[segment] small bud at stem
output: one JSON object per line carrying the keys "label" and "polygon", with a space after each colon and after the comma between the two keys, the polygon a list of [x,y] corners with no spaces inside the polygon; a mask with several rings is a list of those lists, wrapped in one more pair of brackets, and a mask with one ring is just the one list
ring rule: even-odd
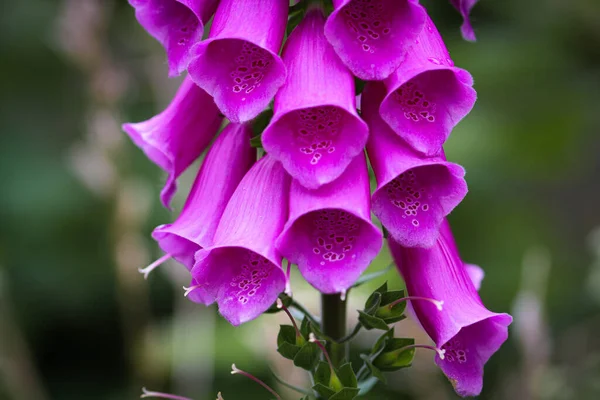
{"label": "small bud at stem", "polygon": [[138,271],[144,275],[144,279],[147,279],[149,274],[155,269],[168,260],[172,257],[171,254],[167,253],[146,267],[144,268],[138,268]]}
{"label": "small bud at stem", "polygon": [[232,375],[239,374],[244,376],[254,381],[262,386],[272,394],[277,398],[275,399],[281,400],[281,397],[275,391],[262,381],[254,376],[244,371],[237,368],[235,364],[232,364],[232,369],[231,373]]}
{"label": "small bud at stem", "polygon": [[185,397],[164,393],[159,392],[149,391],[145,388],[141,388],[143,393],[140,397],[141,398],[160,398],[164,399],[181,400],[192,400],[192,399]]}
{"label": "small bud at stem", "polygon": [[441,311],[443,310],[443,306],[444,302],[443,300],[437,300],[430,298],[415,296],[408,296],[397,300],[393,302],[387,306],[391,309],[396,305],[402,302],[409,300],[413,301],[414,300],[422,300],[430,302],[435,305],[438,310]]}

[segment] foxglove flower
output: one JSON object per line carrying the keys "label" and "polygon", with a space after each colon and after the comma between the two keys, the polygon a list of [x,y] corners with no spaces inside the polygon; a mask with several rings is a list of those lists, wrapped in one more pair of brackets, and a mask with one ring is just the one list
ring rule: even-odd
{"label": "foxglove flower", "polygon": [[450,0],[450,2],[460,13],[463,18],[463,23],[461,27],[461,32],[464,39],[471,41],[475,41],[476,39],[469,17],[470,12],[473,7],[477,2],[479,0]]}
{"label": "foxglove flower", "polygon": [[342,175],[336,180],[315,190],[306,189],[297,181],[292,182],[290,194],[290,218],[277,242],[277,247],[286,259],[298,265],[300,271],[306,280],[322,293],[344,292],[350,288],[377,255],[382,245],[382,235],[379,229],[372,224],[370,216],[370,191],[368,171],[365,156],[361,154],[355,158]]}
{"label": "foxglove flower", "polygon": [[385,92],[383,84],[376,82],[368,82],[362,94],[362,116],[369,126],[370,134],[367,149],[370,161],[378,184],[372,198],[372,210],[393,237],[405,247],[429,247],[435,244],[440,226],[444,218],[460,203],[467,193],[467,187],[464,177],[465,171],[461,166],[446,161],[443,155],[427,158],[415,152],[408,144],[395,134],[379,115],[378,109]]}
{"label": "foxglove flower", "polygon": [[406,52],[422,29],[425,21],[426,13],[423,7],[419,5],[417,0],[332,0],[335,9],[328,19],[325,29],[325,34],[341,59],[356,76],[364,80],[383,80],[398,68],[404,57]]}
{"label": "foxglove flower", "polygon": [[218,0],[128,0],[135,9],[135,14],[138,21],[148,32],[152,36],[160,42],[166,50],[169,67],[169,76],[176,76],[183,72],[187,67],[190,57],[190,50],[195,43],[201,40],[203,35],[204,25],[214,14]]}
{"label": "foxglove flower", "polygon": [[193,58],[187,70],[196,83],[214,97],[216,103],[224,115],[233,122],[245,122],[255,117],[267,106],[279,87],[285,82],[286,70],[278,55],[283,39],[287,22],[288,0],[221,0],[212,23],[209,38],[199,43],[192,50]]}
{"label": "foxglove flower", "polygon": [[[250,146],[251,129],[246,125],[229,124],[219,136],[207,154],[192,187],[191,191],[179,216],[173,223],[157,226],[152,235],[163,251],[182,264],[190,271],[194,265],[194,256],[197,251],[210,246],[218,223],[228,202],[237,186],[256,159],[256,150]],[[188,297],[193,300],[204,303],[212,303],[210,296],[201,296],[202,290],[198,289],[190,292]],[[192,281],[191,287],[196,286],[198,282]]]}
{"label": "foxglove flower", "polygon": [[431,20],[428,16],[424,28],[407,54],[405,59],[396,71],[385,80],[387,95],[380,107],[380,112],[384,120],[392,127],[394,131],[418,151],[430,155],[438,154],[455,125],[470,112],[476,100],[476,91],[472,88],[473,80],[470,74],[465,70],[455,67],[439,33]]}
{"label": "foxglove flower", "polygon": [[212,246],[198,252],[192,274],[198,285],[218,302],[220,313],[232,324],[236,326],[255,318],[271,306],[286,286],[286,277],[281,267],[281,257],[274,244],[276,239],[281,232],[287,218],[290,179],[279,162],[267,155],[252,167],[240,183],[226,207],[215,233]]}
{"label": "foxglove flower", "polygon": [[136,145],[141,148],[152,161],[168,173],[168,179],[161,193],[161,199],[164,206],[170,209],[170,202],[176,191],[176,180],[183,171],[200,156],[218,130],[222,121],[222,117],[212,98],[204,91],[196,86],[188,76],[183,82],[171,103],[163,112],[144,122],[124,124],[122,128],[131,138]]}
{"label": "foxglove flower", "polygon": [[283,53],[283,59],[289,72],[287,80],[275,97],[274,114],[270,124],[262,135],[263,146],[267,152],[282,163],[286,170],[305,187],[314,189],[339,177],[354,157],[362,152],[368,136],[368,127],[358,116],[355,107],[355,90],[353,76],[339,59],[323,34],[325,19],[323,12],[317,5],[311,5],[304,18],[288,38]]}
{"label": "foxglove flower", "polygon": [[439,238],[435,246],[429,249],[403,247],[393,239],[389,240],[390,250],[405,281],[408,292],[411,296],[437,299],[444,302],[442,312],[429,302],[413,301],[412,306],[419,321],[438,348],[445,350],[445,356],[443,360],[436,356],[436,363],[448,377],[458,394],[462,396],[477,396],[482,390],[484,364],[500,347],[508,337],[508,327],[512,321],[511,315],[494,313],[485,308],[469,275],[458,253],[449,225],[446,220],[442,226]]}

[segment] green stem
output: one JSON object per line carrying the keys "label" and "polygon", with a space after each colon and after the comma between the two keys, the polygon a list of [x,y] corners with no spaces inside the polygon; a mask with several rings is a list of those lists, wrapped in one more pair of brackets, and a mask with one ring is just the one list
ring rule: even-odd
{"label": "green stem", "polygon": [[311,391],[304,389],[288,383],[286,382],[272,371],[271,372],[276,381],[282,385],[290,389],[302,394],[307,395],[311,395],[312,393]]}
{"label": "green stem", "polygon": [[355,327],[352,332],[348,335],[338,340],[338,343],[344,343],[348,342],[354,338],[360,331],[362,329],[362,325],[359,321]]}
{"label": "green stem", "polygon": [[345,337],[346,327],[346,299],[342,300],[340,294],[321,294],[321,300],[322,314],[321,312],[322,326],[322,333],[334,341],[327,341],[327,349],[331,358],[334,367],[338,368],[344,361],[348,359],[348,347],[346,343],[336,343]]}
{"label": "green stem", "polygon": [[289,307],[292,307],[296,309],[306,316],[310,321],[318,327],[320,326],[320,323],[319,318],[314,316],[299,303],[294,300],[292,300],[292,302]]}

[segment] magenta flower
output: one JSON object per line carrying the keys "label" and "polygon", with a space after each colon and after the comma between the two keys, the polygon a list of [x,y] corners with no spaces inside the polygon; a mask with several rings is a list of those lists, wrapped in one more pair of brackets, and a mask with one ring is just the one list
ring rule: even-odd
{"label": "magenta flower", "polygon": [[473,7],[477,2],[479,0],[450,0],[451,4],[458,10],[463,18],[463,23],[461,27],[461,32],[464,39],[471,41],[475,41],[476,39],[469,17],[470,12]]}
{"label": "magenta flower", "polygon": [[460,203],[467,193],[467,187],[464,177],[465,171],[461,166],[446,161],[443,155],[427,158],[415,152],[408,144],[395,134],[379,115],[378,110],[386,91],[382,83],[370,82],[365,86],[362,96],[362,116],[369,126],[370,132],[367,150],[378,185],[372,197],[372,210],[393,237],[405,247],[429,247],[434,245],[437,239],[439,228],[444,218]]}
{"label": "magenta flower", "polygon": [[283,52],[283,59],[289,71],[287,80],[275,97],[274,114],[270,124],[263,133],[262,140],[265,150],[281,162],[286,170],[305,187],[313,189],[337,179],[350,163],[352,159],[362,152],[368,136],[368,129],[365,123],[359,118],[355,108],[355,94],[354,79],[325,38],[323,32],[325,21],[322,10],[313,5],[288,39]]}
{"label": "magenta flower", "polygon": [[281,47],[287,22],[289,0],[221,0],[212,23],[209,38],[197,44],[192,50],[193,58],[189,65],[188,70],[193,80],[215,98],[215,102],[224,115],[233,122],[245,122],[257,116],[267,106],[279,87],[285,82],[286,70],[278,54]]}
{"label": "magenta flower", "polygon": [[206,290],[218,303],[220,313],[232,324],[236,326],[255,318],[269,308],[276,300],[278,295],[285,289],[286,277],[281,267],[281,257],[274,244],[277,237],[281,232],[287,218],[290,179],[279,162],[267,155],[252,167],[240,183],[224,211],[215,233],[212,246],[199,251],[196,255],[196,263],[192,271],[196,283]]}
{"label": "magenta flower", "polygon": [[290,217],[283,232],[277,241],[277,247],[286,259],[297,265],[304,278],[318,290],[323,293],[331,293],[344,292],[350,288],[377,255],[382,245],[382,233],[370,220],[370,199],[369,179],[365,156],[361,154],[355,158],[342,175],[335,181],[316,190],[305,189],[297,180],[292,182],[290,194]]}
{"label": "magenta flower", "polygon": [[476,396],[481,392],[483,381],[483,369],[486,362],[500,347],[508,337],[508,327],[512,321],[511,315],[494,313],[485,308],[469,275],[458,253],[449,225],[446,220],[441,228],[440,236],[435,246],[429,249],[403,247],[393,239],[389,240],[390,250],[405,281],[408,292],[411,296],[431,298],[443,301],[443,310],[439,311],[432,303],[421,301],[412,301],[412,306],[420,323],[438,347],[446,352],[443,360],[436,356],[436,362],[452,383],[457,393],[462,396]]}
{"label": "magenta flower", "polygon": [[170,76],[177,76],[186,69],[190,59],[190,50],[194,44],[202,39],[204,24],[214,15],[218,0],[128,0],[135,9],[135,14],[138,21],[147,32],[161,43],[166,50]]}
{"label": "magenta flower", "polygon": [[439,33],[428,16],[424,27],[420,34],[401,65],[385,82],[388,93],[381,105],[380,111],[381,115],[394,131],[418,151],[430,155],[438,154],[455,125],[470,112],[476,100],[476,91],[472,88],[473,80],[470,74],[465,70],[455,67]]}
{"label": "magenta flower", "polygon": [[404,57],[406,52],[422,29],[425,21],[426,13],[423,7],[418,4],[418,0],[384,0],[380,1],[360,0],[333,0],[335,11],[329,16],[325,29],[325,35],[341,59],[356,77],[366,80],[381,80],[386,78],[397,69]]}
{"label": "magenta flower", "polygon": [[[234,124],[229,124],[217,139],[207,154],[193,185],[191,191],[179,216],[173,223],[157,226],[152,235],[163,251],[182,264],[190,271],[194,265],[194,255],[199,250],[210,246],[218,223],[229,200],[237,186],[256,159],[256,150],[250,146],[251,129],[247,126]],[[200,296],[203,290],[192,290],[187,297],[206,304],[212,302],[209,296]],[[198,284],[192,280],[192,287]]]}
{"label": "magenta flower", "polygon": [[222,118],[212,98],[204,91],[196,86],[190,79],[186,78],[168,107],[162,112],[149,120],[137,123],[127,123],[122,126],[123,130],[128,134],[136,145],[141,148],[152,161],[168,173],[168,179],[161,193],[161,199],[164,206],[170,209],[170,202],[177,189],[176,180],[183,171],[204,151],[221,125]]}

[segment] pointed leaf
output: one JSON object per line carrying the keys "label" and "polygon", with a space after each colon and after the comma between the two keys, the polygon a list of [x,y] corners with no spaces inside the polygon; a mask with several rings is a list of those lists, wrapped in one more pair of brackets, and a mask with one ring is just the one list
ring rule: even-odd
{"label": "pointed leaf", "polygon": [[309,371],[315,368],[319,360],[321,352],[320,348],[316,344],[311,342],[307,342],[297,353],[293,359],[294,365]]}
{"label": "pointed leaf", "polygon": [[382,294],[378,292],[373,292],[369,297],[365,303],[365,307],[364,309],[365,313],[369,314],[370,315],[374,315],[378,308],[380,307]]}
{"label": "pointed leaf", "polygon": [[320,383],[326,386],[328,386],[330,381],[331,374],[331,370],[328,363],[324,361],[320,361],[313,376],[315,384],[316,383]]}
{"label": "pointed leaf", "polygon": [[278,346],[277,350],[283,357],[288,359],[293,360],[301,349],[301,348],[295,345],[291,344],[287,342],[282,342],[282,344]]}
{"label": "pointed leaf", "polygon": [[324,399],[328,399],[335,394],[335,391],[334,391],[328,387],[320,383],[316,383],[312,388],[314,390]]}
{"label": "pointed leaf", "polygon": [[394,371],[411,366],[415,352],[415,348],[406,349],[406,347],[414,344],[414,339],[406,338],[393,338],[388,340],[385,349],[373,361],[373,365],[382,370],[383,371]]}
{"label": "pointed leaf", "polygon": [[337,375],[344,387],[356,388],[358,385],[357,379],[352,367],[351,363],[346,363],[339,367],[339,368],[336,372]]}
{"label": "pointed leaf", "polygon": [[286,342],[284,343],[296,344],[296,332],[293,326],[289,325],[280,325],[280,329],[277,338],[277,344],[279,347],[282,343]]}
{"label": "pointed leaf", "polygon": [[[405,291],[404,290],[401,290],[397,291],[390,291],[383,293],[382,294],[381,305],[388,305],[397,300],[406,297]],[[407,302],[403,302],[398,304],[399,305],[404,304],[404,306]]]}
{"label": "pointed leaf", "polygon": [[387,330],[389,329],[388,325],[382,319],[372,316],[361,311],[358,311],[359,315],[358,319],[361,324],[368,330],[374,329]]}

